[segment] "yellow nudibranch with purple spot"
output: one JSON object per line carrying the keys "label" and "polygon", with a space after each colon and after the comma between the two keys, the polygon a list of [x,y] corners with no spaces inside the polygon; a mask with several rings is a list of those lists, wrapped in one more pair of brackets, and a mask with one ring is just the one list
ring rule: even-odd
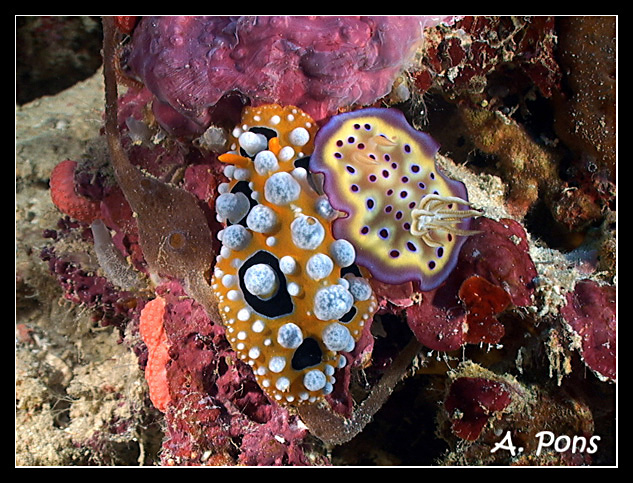
{"label": "yellow nudibranch with purple spot", "polygon": [[333,221],[334,237],[348,239],[356,248],[358,264],[367,268],[373,277],[382,282],[392,284],[418,281],[420,290],[430,290],[441,284],[456,265],[458,253],[467,236],[477,232],[469,230],[470,219],[482,213],[471,208],[463,182],[447,178],[437,167],[435,157],[439,147],[430,136],[411,127],[400,110],[382,108],[367,108],[334,116],[318,131],[315,141],[315,149],[310,161],[310,170],[324,175],[323,188],[333,208],[345,214]]}
{"label": "yellow nudibranch with purple spot", "polygon": [[292,106],[265,105],[258,107],[245,107],[240,125],[232,131],[230,151],[218,158],[228,165],[223,170],[229,181],[220,185],[216,205],[217,218],[225,227],[217,234],[222,244],[213,273],[212,284],[229,341],[239,358],[251,366],[258,383],[270,398],[282,404],[298,404],[317,401],[333,391],[336,371],[348,362],[344,354],[352,351],[377,309],[377,301],[362,268],[355,264],[356,253],[353,245],[343,238],[335,239],[330,225],[338,215],[307,169],[308,160],[313,150],[317,126],[307,114]]}

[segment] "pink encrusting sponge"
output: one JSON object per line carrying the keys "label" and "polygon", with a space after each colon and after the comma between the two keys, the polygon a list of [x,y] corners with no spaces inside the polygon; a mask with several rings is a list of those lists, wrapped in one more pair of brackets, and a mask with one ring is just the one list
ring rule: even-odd
{"label": "pink encrusting sponge", "polygon": [[369,269],[373,277],[384,283],[396,284],[411,281],[419,282],[421,290],[430,290],[441,284],[454,267],[465,236],[474,233],[468,229],[471,217],[479,215],[478,211],[470,209],[465,184],[448,178],[438,169],[434,158],[439,146],[429,135],[416,130],[408,124],[403,113],[395,109],[368,108],[335,116],[317,133],[314,152],[310,162],[310,170],[324,174],[324,190],[333,208],[346,214],[333,222],[334,237],[348,239],[356,249],[357,263]]}
{"label": "pink encrusting sponge", "polygon": [[201,133],[213,122],[217,122],[215,108],[224,96],[239,93],[255,106],[272,103],[297,106],[318,122],[351,105],[369,105],[389,93],[397,76],[408,66],[423,41],[424,30],[442,23],[450,24],[457,18],[452,16],[254,16],[150,16],[139,19],[122,60],[126,73],[141,81],[155,96],[153,110],[157,120],[169,132],[186,130]]}

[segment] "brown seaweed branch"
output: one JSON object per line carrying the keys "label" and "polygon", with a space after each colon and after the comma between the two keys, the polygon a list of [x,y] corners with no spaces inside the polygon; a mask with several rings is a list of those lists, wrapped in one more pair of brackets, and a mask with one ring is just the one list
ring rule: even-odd
{"label": "brown seaweed branch", "polygon": [[206,217],[193,194],[144,174],[130,162],[121,143],[117,117],[118,103],[118,93],[114,60],[118,43],[116,28],[112,17],[103,17],[104,41],[103,46],[105,93],[105,130],[110,156],[116,179],[137,219],[140,244],[152,278],[167,276],[183,280],[188,294],[203,306],[214,320],[219,320],[217,309],[209,283],[209,273],[215,258],[212,247],[213,239]]}
{"label": "brown seaweed branch", "polygon": [[352,417],[348,419],[334,412],[328,407],[324,405],[305,405],[298,408],[299,415],[312,434],[316,436],[328,445],[340,445],[348,442],[361,432],[387,400],[393,391],[397,383],[404,378],[409,367],[421,350],[422,345],[414,337],[396,358],[380,380],[372,389],[370,395],[354,410]]}

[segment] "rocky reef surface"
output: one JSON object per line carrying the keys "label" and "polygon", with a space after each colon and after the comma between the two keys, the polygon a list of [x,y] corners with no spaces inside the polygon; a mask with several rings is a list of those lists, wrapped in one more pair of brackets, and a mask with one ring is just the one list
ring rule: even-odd
{"label": "rocky reef surface", "polygon": [[[469,202],[485,215],[474,220],[454,270],[441,286],[422,293],[411,283],[393,285],[371,281],[380,308],[343,378],[350,392],[335,390],[329,404],[357,427],[353,439],[343,437],[337,424],[313,427],[309,416],[279,407],[265,398],[245,364],[235,361],[221,325],[174,280],[153,281],[138,243],[134,219],[113,178],[103,137],[103,76],[100,72],[66,90],[16,107],[16,466],[113,465],[513,465],[612,465],[616,463],[616,284],[615,17],[464,17],[453,24],[427,28],[425,40],[404,72],[396,78],[390,93],[372,105],[400,109],[415,127],[432,135],[441,147],[436,161],[447,175],[466,184]],[[214,132],[193,141],[172,138],[151,120],[151,93],[132,85],[120,102],[120,131],[131,158],[154,176],[179,186],[213,206],[222,174],[209,148]],[[413,341],[419,345],[375,413],[361,424],[364,398],[371,399]],[[169,348],[152,345],[139,331],[143,310],[154,299],[166,303],[159,317]],[[152,356],[162,350],[162,365],[149,378]],[[96,211],[110,229],[94,223]]]}

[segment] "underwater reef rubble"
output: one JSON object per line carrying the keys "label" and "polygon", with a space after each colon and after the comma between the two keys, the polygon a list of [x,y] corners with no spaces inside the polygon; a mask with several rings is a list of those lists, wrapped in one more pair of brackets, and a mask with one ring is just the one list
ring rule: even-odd
{"label": "underwater reef rubble", "polygon": [[[333,199],[310,162],[293,165],[289,177],[277,177],[282,190],[262,192],[268,204],[252,196],[258,180],[286,161],[277,140],[293,130],[247,130],[236,120],[245,109],[270,105],[267,98],[245,90],[238,102],[232,97],[233,118],[210,125],[206,115],[188,108],[171,118],[155,99],[165,95],[159,78],[135,78],[118,98],[115,122],[76,160],[61,160],[50,177],[52,203],[63,214],[56,226],[47,226],[41,257],[66,299],[94,313],[101,326],[113,326],[122,346],[137,357],[138,372],[147,378],[146,411],[163,429],[152,458],[155,464],[174,465],[604,465],[615,464],[616,299],[615,162],[607,149],[598,153],[571,139],[570,126],[554,125],[555,111],[579,109],[572,78],[575,67],[560,49],[581,49],[592,21],[608,32],[615,18],[465,17],[425,28],[425,40],[403,66],[389,73],[389,87],[407,86],[408,98],[389,96],[389,89],[375,99],[314,110],[309,141],[338,113],[360,112],[361,105],[399,110],[413,126],[430,134],[440,144],[435,169],[466,187],[468,205],[478,212],[463,229],[453,268],[434,288],[421,287],[416,280],[394,283],[376,278],[361,264],[345,274],[331,250],[312,261],[314,282],[334,273],[325,258],[334,259],[337,276],[328,300],[336,300],[337,337],[324,338],[339,362],[320,367],[325,382],[304,382],[309,394],[286,392],[286,374],[273,382],[279,393],[267,391],[265,375],[279,366],[257,366],[257,358],[270,357],[263,346],[238,346],[253,337],[241,328],[231,340],[229,320],[247,316],[238,310],[223,319],[218,310],[230,306],[206,297],[213,283],[222,283],[243,245],[269,228],[247,219],[254,206],[274,208],[282,227],[292,222],[275,206],[293,203],[295,221],[309,211],[303,197],[285,194],[316,188],[317,199]],[[303,360],[292,365],[307,374],[326,344],[296,319],[266,345],[301,353]],[[110,52],[133,64],[134,43],[151,44],[148,18],[125,24],[130,41]],[[116,133],[123,153],[139,175],[138,188],[124,184],[106,145]],[[365,297],[376,299],[352,345],[344,330],[351,308]],[[267,297],[251,285],[242,302],[228,278],[225,300],[252,306]],[[291,270],[279,260],[277,270],[261,283],[275,291],[279,280],[293,281]],[[302,131],[295,131],[293,163],[307,153]],[[607,64],[615,50],[606,35],[599,51]],[[319,222],[328,231],[329,207],[321,201]],[[113,446],[92,444],[93,461],[107,461],[99,453]],[[158,343],[140,329],[146,321],[161,335]],[[270,233],[260,239],[269,253],[277,253]],[[161,199],[135,198],[129,190],[145,190]],[[29,330],[22,325],[20,347],[29,347]],[[494,445],[511,441],[523,451],[511,451],[508,444],[493,452]],[[180,21],[181,40],[195,22]],[[245,273],[239,273],[237,287],[246,294]],[[387,205],[385,189],[375,199],[377,207]],[[303,268],[310,256],[291,253]],[[544,434],[545,429],[555,436],[547,447]],[[131,74],[122,62],[120,75]],[[271,394],[283,394],[283,405]],[[192,114],[183,124],[182,113]]]}

